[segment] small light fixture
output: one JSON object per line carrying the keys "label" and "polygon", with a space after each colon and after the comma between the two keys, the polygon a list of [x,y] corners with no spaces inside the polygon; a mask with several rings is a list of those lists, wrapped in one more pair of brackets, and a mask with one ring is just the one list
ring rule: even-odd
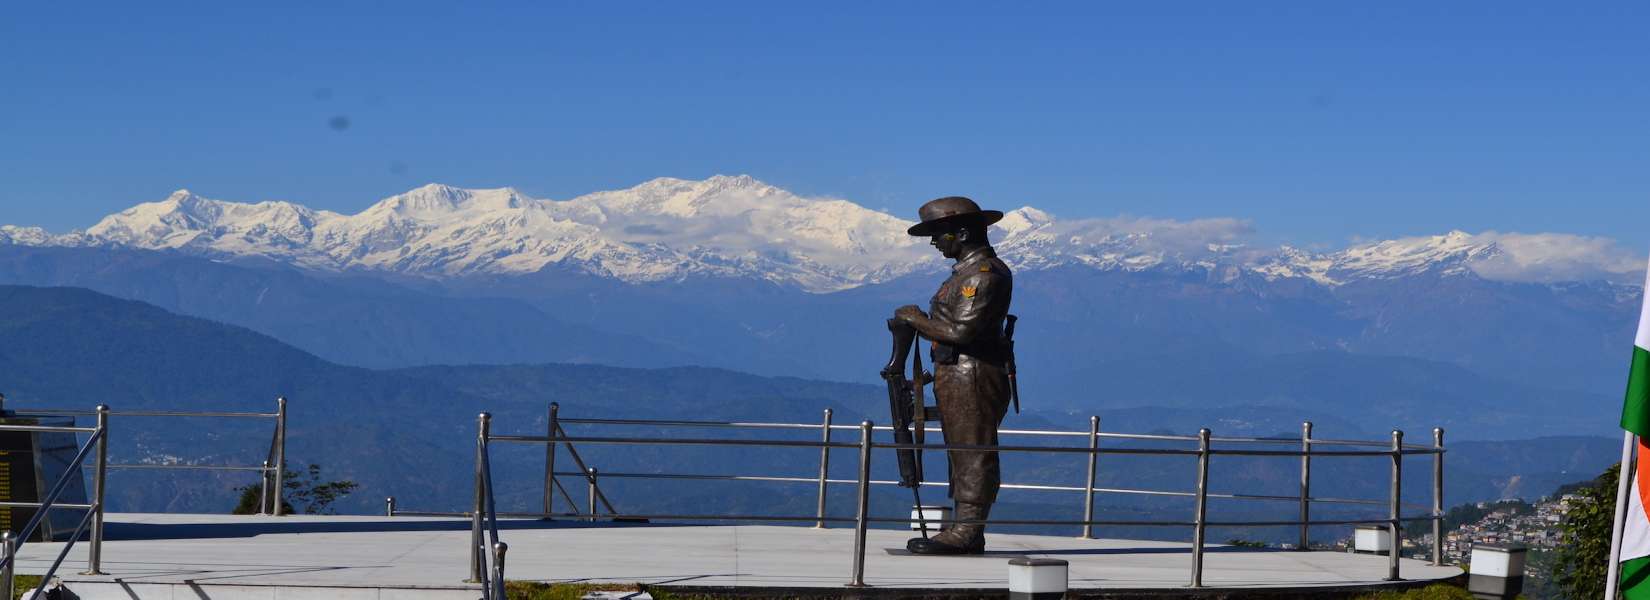
{"label": "small light fixture", "polygon": [[1068,564],[1066,560],[1022,557],[1009,560],[1009,600],[1058,600],[1065,597],[1068,589]]}
{"label": "small light fixture", "polygon": [[1358,553],[1385,555],[1391,551],[1391,541],[1390,532],[1386,526],[1366,525],[1360,525],[1355,528],[1354,537],[1354,551]]}
{"label": "small light fixture", "polygon": [[1488,600],[1509,600],[1518,596],[1522,590],[1527,547],[1521,544],[1473,544],[1470,556],[1468,591],[1478,598]]}

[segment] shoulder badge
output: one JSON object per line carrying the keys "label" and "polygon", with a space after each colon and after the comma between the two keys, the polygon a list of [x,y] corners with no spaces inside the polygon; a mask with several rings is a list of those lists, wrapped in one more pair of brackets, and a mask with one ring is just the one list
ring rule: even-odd
{"label": "shoulder badge", "polygon": [[985,265],[982,265],[979,269],[980,272],[991,272],[991,268],[989,264]]}
{"label": "shoulder badge", "polygon": [[962,288],[961,293],[965,298],[972,298],[976,295],[977,291],[977,286],[966,286]]}

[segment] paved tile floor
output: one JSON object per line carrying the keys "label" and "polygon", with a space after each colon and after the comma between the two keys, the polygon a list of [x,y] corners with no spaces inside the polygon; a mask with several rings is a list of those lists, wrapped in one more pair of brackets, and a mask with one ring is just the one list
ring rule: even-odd
{"label": "paved tile floor", "polygon": [[[466,584],[469,534],[467,521],[416,517],[312,516],[271,517],[203,515],[110,514],[102,576],[75,575],[85,569],[86,543],[76,544],[60,574],[67,582],[228,586],[375,588],[439,591],[476,589]],[[610,526],[501,520],[501,539],[510,545],[506,570],[509,579],[721,586],[839,587],[851,580],[853,530],[773,526]],[[872,530],[867,538],[866,579],[871,586],[1006,588],[1008,559],[1022,555],[1068,560],[1072,588],[1182,587],[1188,583],[1191,558],[1188,545],[1177,543],[999,534],[990,536],[987,555],[979,557],[921,557],[904,554],[905,531]],[[1282,587],[1379,583],[1386,576],[1386,557],[1327,552],[1295,552],[1213,547],[1205,555],[1205,585],[1221,587]],[[62,544],[34,543],[23,548],[19,572],[42,573]],[[1405,559],[1402,566],[1405,579],[1435,579],[1459,575],[1460,569]]]}

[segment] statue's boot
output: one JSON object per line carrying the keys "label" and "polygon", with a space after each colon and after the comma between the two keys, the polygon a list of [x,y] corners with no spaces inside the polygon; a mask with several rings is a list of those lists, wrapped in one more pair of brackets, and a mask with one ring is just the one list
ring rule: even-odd
{"label": "statue's boot", "polygon": [[[983,554],[985,543],[984,523],[959,523],[950,526],[931,538],[915,538],[908,541],[907,548],[911,553],[921,555],[948,555]],[[956,519],[983,521],[988,517],[990,504],[962,502],[958,501],[954,512]]]}

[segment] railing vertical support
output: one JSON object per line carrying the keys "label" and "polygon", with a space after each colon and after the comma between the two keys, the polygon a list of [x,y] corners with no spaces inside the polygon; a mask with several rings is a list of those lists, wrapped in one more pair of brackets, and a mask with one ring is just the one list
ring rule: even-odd
{"label": "railing vertical support", "polygon": [[10,530],[0,533],[0,558],[5,561],[4,567],[0,567],[0,594],[8,599],[16,597],[14,577],[16,558],[16,539]]}
{"label": "railing vertical support", "polygon": [[873,423],[868,419],[860,424],[860,437],[856,523],[855,528],[853,569],[852,580],[848,587],[865,587],[864,572],[868,512],[869,506],[869,490]]}
{"label": "railing vertical support", "polygon": [[1202,587],[1204,543],[1205,539],[1208,478],[1211,433],[1208,428],[1200,429],[1198,436],[1199,446],[1196,496],[1194,516],[1194,532],[1191,581],[1190,587]]}
{"label": "railing vertical support", "polygon": [[587,481],[587,508],[589,517],[589,521],[594,522],[597,520],[598,508],[598,479],[599,475],[598,470],[594,467],[588,467],[586,471]]}
{"label": "railing vertical support", "polygon": [[549,515],[553,514],[555,476],[554,473],[556,453],[556,443],[552,440],[556,437],[559,421],[559,403],[551,402],[548,409],[548,418],[547,437],[550,441],[546,443],[543,498],[543,511],[545,515],[544,520],[553,520]]}
{"label": "railing vertical support", "polygon": [[1433,516],[1432,521],[1433,551],[1432,562],[1433,566],[1442,566],[1443,550],[1442,527],[1444,517],[1443,480],[1444,429],[1440,428],[1433,428],[1433,439],[1435,453],[1433,459]]}
{"label": "railing vertical support", "polygon": [[478,436],[476,442],[474,485],[474,505],[472,515],[472,532],[470,550],[471,556],[470,583],[479,583],[483,581],[485,556],[482,549],[484,545],[483,532],[483,514],[485,510],[485,495],[484,476],[486,443],[490,433],[490,413],[483,412],[478,415]]}
{"label": "railing vertical support", "polygon": [[108,428],[109,418],[109,407],[105,405],[97,405],[96,426],[99,438],[94,468],[92,509],[94,513],[92,519],[88,552],[88,568],[82,575],[103,575],[101,568],[101,552],[104,533],[107,461],[109,434]]}
{"label": "railing vertical support", "polygon": [[259,508],[258,515],[270,515],[268,507],[271,488],[270,460],[262,460],[262,470],[260,471]]}
{"label": "railing vertical support", "polygon": [[827,501],[829,464],[832,420],[833,412],[829,407],[823,410],[823,418],[821,428],[822,442],[826,445],[821,447],[820,452],[817,492],[816,523],[815,528],[822,529],[826,527],[825,521]]}
{"label": "railing vertical support", "polygon": [[1391,479],[1388,526],[1390,543],[1387,581],[1401,581],[1400,562],[1402,545],[1400,513],[1402,450],[1403,431],[1394,429],[1391,434]]}
{"label": "railing vertical support", "polygon": [[507,600],[507,593],[505,587],[505,562],[508,549],[507,543],[500,541],[493,545],[493,576],[490,583],[492,588],[489,592],[490,596],[496,600]]}
{"label": "railing vertical support", "polygon": [[1313,423],[1305,420],[1302,424],[1301,435],[1301,445],[1302,453],[1300,465],[1299,500],[1299,518],[1301,522],[1299,529],[1298,550],[1305,551],[1310,549],[1310,524],[1311,464],[1311,458]]}
{"label": "railing vertical support", "polygon": [[1083,517],[1084,523],[1080,537],[1084,539],[1093,539],[1092,527],[1094,503],[1094,491],[1096,484],[1099,435],[1100,422],[1098,416],[1090,416],[1089,451],[1087,465],[1086,482],[1084,492],[1084,504]]}
{"label": "railing vertical support", "polygon": [[276,442],[273,477],[272,512],[273,516],[282,516],[284,511],[282,498],[284,485],[285,447],[286,440],[287,402],[286,397],[277,397]]}

